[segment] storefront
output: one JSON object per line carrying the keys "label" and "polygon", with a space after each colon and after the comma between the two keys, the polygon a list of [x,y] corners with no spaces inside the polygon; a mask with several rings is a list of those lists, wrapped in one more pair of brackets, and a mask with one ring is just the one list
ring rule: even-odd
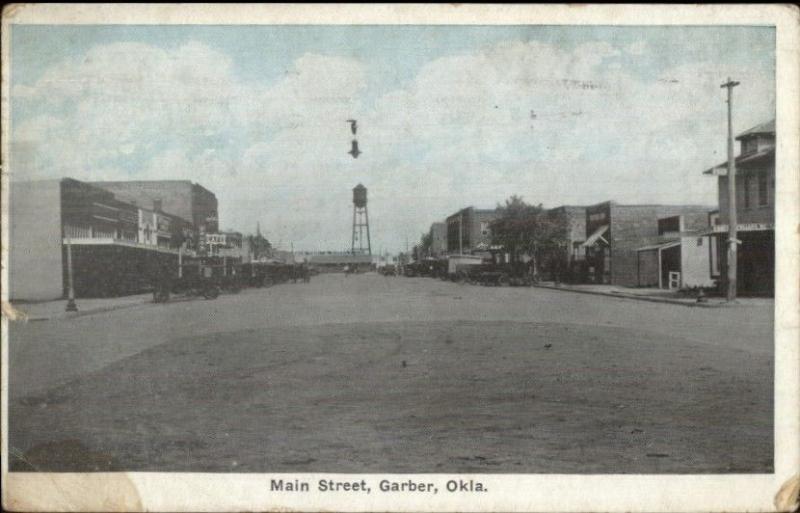
{"label": "storefront", "polygon": [[[132,242],[116,239],[93,238],[79,239],[69,239],[70,250],[72,254],[73,276],[73,284],[76,297],[113,297],[146,292],[152,289],[153,282],[159,269],[170,268],[177,275],[178,257],[177,251],[151,246],[145,246]],[[63,288],[65,297],[67,293],[67,244],[63,245]]]}
{"label": "storefront", "polygon": [[[738,247],[737,256],[737,291],[739,295],[754,296],[774,296],[775,247],[774,232],[774,225],[765,223],[738,224],[737,231],[737,237],[741,242]],[[716,225],[714,230],[719,250],[718,258],[721,278],[723,285],[727,276],[727,225]]]}
{"label": "storefront", "polygon": [[609,224],[604,224],[595,228],[594,230],[581,245],[585,252],[585,281],[589,283],[602,284],[607,284],[611,283],[611,246],[606,238],[609,228]]}
{"label": "storefront", "polygon": [[677,240],[643,247],[638,249],[638,287],[680,288],[681,262],[681,242]]}
{"label": "storefront", "polygon": [[[774,230],[776,193],[775,186],[775,119],[746,130],[735,138],[741,143],[741,150],[735,161],[735,199],[738,247],[737,266],[737,295],[773,296],[774,292],[774,275],[775,243]],[[714,263],[718,267],[720,288],[723,292],[727,287],[727,260],[729,211],[728,166],[726,161],[714,167],[706,170],[704,174],[714,177],[718,180],[719,211],[713,223],[713,232],[716,248]]]}

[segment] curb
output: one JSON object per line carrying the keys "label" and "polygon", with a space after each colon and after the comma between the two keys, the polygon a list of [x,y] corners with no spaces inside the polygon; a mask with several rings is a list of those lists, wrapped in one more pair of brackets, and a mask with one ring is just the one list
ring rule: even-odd
{"label": "curb", "polygon": [[144,301],[133,303],[128,303],[120,305],[105,306],[87,310],[75,312],[61,312],[55,315],[43,316],[31,316],[27,317],[26,322],[37,322],[55,320],[71,319],[102,313],[139,306],[150,304],[152,301],[142,300]]}
{"label": "curb", "polygon": [[533,285],[535,287],[582,294],[595,295],[625,299],[677,305],[686,307],[713,308],[722,308],[732,306],[724,303],[706,303],[690,302],[672,299],[638,295],[621,293],[613,293],[597,291],[577,289],[566,287],[558,287],[547,285]]}

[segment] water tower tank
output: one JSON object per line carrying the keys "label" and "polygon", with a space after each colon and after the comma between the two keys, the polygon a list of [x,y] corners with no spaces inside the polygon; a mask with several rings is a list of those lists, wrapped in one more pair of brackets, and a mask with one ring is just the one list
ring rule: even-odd
{"label": "water tower tank", "polygon": [[367,203],[367,188],[362,185],[363,184],[358,184],[353,190],[353,202],[356,207],[365,207]]}

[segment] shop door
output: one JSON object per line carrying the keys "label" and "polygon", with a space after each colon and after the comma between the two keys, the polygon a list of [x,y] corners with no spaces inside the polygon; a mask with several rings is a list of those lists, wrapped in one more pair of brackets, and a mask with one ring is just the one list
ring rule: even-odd
{"label": "shop door", "polygon": [[602,278],[602,284],[611,284],[611,259],[610,248],[606,246],[603,248],[602,255],[603,260],[602,267],[603,271]]}

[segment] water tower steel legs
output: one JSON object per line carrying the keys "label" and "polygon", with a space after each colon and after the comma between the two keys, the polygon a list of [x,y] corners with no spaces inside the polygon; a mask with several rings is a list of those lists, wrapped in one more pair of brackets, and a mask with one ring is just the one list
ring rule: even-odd
{"label": "water tower steel legs", "polygon": [[353,211],[353,222],[352,224],[353,228],[352,235],[351,250],[351,254],[355,255],[355,247],[357,235],[356,231],[357,229],[356,214],[357,216],[357,208],[354,204]]}
{"label": "water tower steel legs", "polygon": [[[367,206],[360,207],[355,205],[353,207],[353,226],[351,250],[352,254],[364,254],[366,249],[366,254],[371,255],[371,245]],[[366,248],[364,244],[364,231],[366,231]],[[356,246],[356,240],[358,240],[358,249]]]}
{"label": "water tower steel legs", "polygon": [[367,233],[367,245],[368,255],[372,256],[371,255],[371,244],[370,233],[368,216],[368,212],[366,207],[364,207],[365,224]]}

